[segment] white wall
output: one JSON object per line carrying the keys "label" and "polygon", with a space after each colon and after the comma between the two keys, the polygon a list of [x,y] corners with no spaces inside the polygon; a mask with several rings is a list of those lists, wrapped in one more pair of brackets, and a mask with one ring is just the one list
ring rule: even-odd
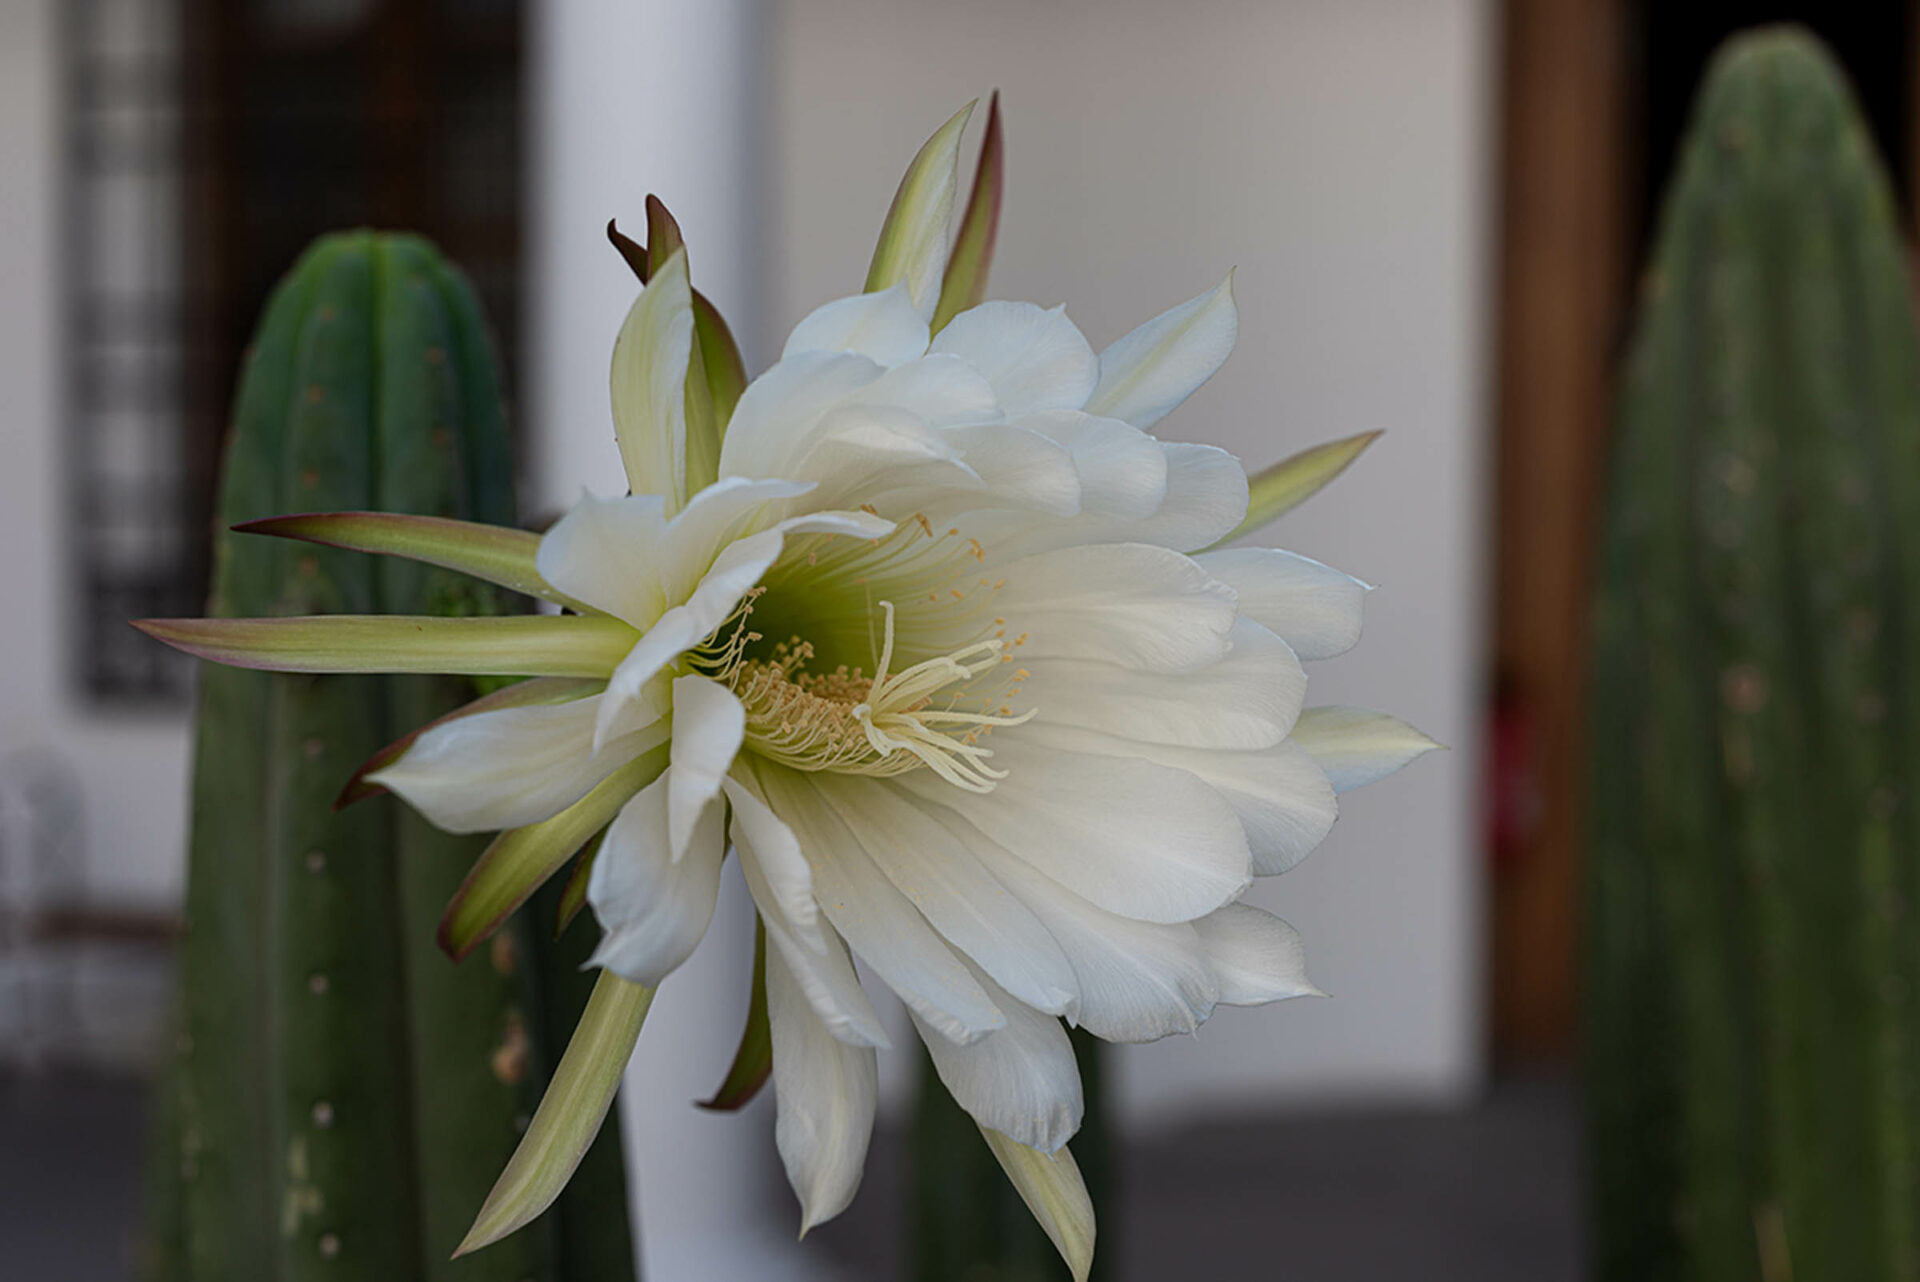
{"label": "white wall", "polygon": [[6,592],[0,615],[0,772],[21,752],[58,759],[78,772],[85,802],[87,881],[96,900],[128,907],[171,909],[182,885],[188,754],[186,715],[109,716],[82,707],[69,677],[73,619],[64,579],[71,550],[61,439],[60,248],[58,214],[62,153],[57,0],[8,0],[0,6],[0,208],[0,383],[6,406],[0,425],[0,548],[6,549]]}
{"label": "white wall", "polygon": [[1457,1100],[1480,1076],[1478,869],[1474,841],[1481,486],[1484,457],[1492,6],[1481,0],[1053,0],[977,0],[805,0],[787,5],[778,105],[774,316],[787,325],[821,300],[857,289],[897,174],[924,137],[962,102],[1000,87],[1008,134],[1008,186],[993,293],[1066,305],[1097,345],[1237,270],[1241,348],[1217,379],[1160,427],[1163,434],[1218,443],[1256,467],[1323,439],[1381,427],[1389,433],[1335,488],[1275,529],[1273,539],[1374,581],[1366,637],[1354,654],[1314,668],[1310,702],[1365,702],[1406,716],[1454,748],[1348,800],[1337,832],[1307,864],[1252,894],[1306,934],[1314,975],[1336,1000],[1220,1013],[1197,1037],[1121,1052],[1120,1095],[1128,1117],[1145,1125],[1239,1105],[1346,1099]]}

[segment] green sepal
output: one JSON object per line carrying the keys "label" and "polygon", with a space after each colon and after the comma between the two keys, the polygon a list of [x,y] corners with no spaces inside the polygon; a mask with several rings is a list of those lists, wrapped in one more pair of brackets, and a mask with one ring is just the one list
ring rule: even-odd
{"label": "green sepal", "polygon": [[863,292],[879,292],[904,282],[913,303],[923,316],[931,315],[946,262],[953,201],[957,185],[958,149],[961,135],[977,103],[975,99],[950,118],[920,149],[904,174],[882,226]]}
{"label": "green sepal", "polygon": [[545,821],[501,832],[479,859],[447,905],[438,930],[439,945],[457,962],[488,937],[597,832],[609,824],[624,804],[666,769],[669,748],[664,744],[647,751],[611,774],[580,800]]}
{"label": "green sepal", "polygon": [[678,223],[657,196],[650,194],[645,199],[645,208],[648,239],[646,248],[648,276],[658,272],[674,252],[685,248],[685,241]]}
{"label": "green sepal", "polygon": [[341,512],[288,515],[241,523],[231,527],[235,532],[279,537],[373,554],[396,556],[463,573],[524,594],[544,599],[581,613],[600,613],[551,587],[535,566],[541,536],[525,531],[449,518],[381,512]]}
{"label": "green sepal", "polygon": [[617,219],[608,219],[606,234],[610,242],[643,286],[647,283],[651,272],[646,247],[617,229]]}
{"label": "green sepal", "polygon": [[1301,504],[1338,476],[1369,446],[1384,433],[1376,430],[1311,447],[1269,467],[1249,478],[1250,499],[1247,515],[1235,529],[1212,546],[1221,547],[1268,524]]}
{"label": "green sepal", "polygon": [[528,1129],[455,1254],[456,1258],[497,1241],[531,1222],[553,1203],[584,1156],[605,1119],[653,999],[654,990],[603,971]]}
{"label": "green sepal", "polygon": [[751,1101],[769,1078],[773,1066],[766,983],[766,936],[764,922],[756,917],[755,949],[749,1011],[734,1059],[722,1083],[711,1098],[697,1103],[700,1108],[717,1111],[735,1111]]}
{"label": "green sepal", "polygon": [[565,933],[586,903],[592,870],[606,835],[605,828],[591,838],[578,854],[562,888],[556,908],[554,934],[556,939]]}
{"label": "green sepal", "polygon": [[956,314],[984,302],[997,235],[1004,188],[1004,147],[997,89],[990,97],[988,118],[974,182],[962,221],[949,255],[939,298],[931,323],[931,333],[938,334]]}
{"label": "green sepal", "polygon": [[569,616],[443,617],[339,614],[267,618],[149,619],[131,621],[133,626],[168,645],[205,660],[241,668],[310,673],[428,673],[474,675],[606,677],[630,651],[638,635],[629,625],[610,618]]}
{"label": "green sepal", "polygon": [[[690,450],[697,414],[710,414],[716,474],[718,447],[736,405],[749,380],[741,353],[728,325],[712,300],[696,288],[692,290],[695,331],[695,353],[690,365],[688,413]],[[684,243],[678,225],[662,202],[651,195],[646,199],[650,244],[645,246],[622,233],[613,219],[607,225],[607,238],[641,283],[646,284],[656,266]],[[707,407],[696,407],[694,383],[704,381]],[[689,476],[695,475],[694,459],[689,459]]]}
{"label": "green sepal", "polygon": [[1091,1269],[1096,1229],[1093,1205],[1072,1154],[1065,1146],[1048,1155],[982,1125],[979,1131],[1026,1205],[1068,1265],[1075,1282],[1086,1282]]}

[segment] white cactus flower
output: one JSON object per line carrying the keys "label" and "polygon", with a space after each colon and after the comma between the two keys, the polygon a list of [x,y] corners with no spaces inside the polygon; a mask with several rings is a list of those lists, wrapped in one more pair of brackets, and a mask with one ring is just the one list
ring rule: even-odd
{"label": "white cactus flower", "polygon": [[[1249,476],[1229,453],[1148,434],[1228,358],[1238,331],[1230,281],[1162,314],[1097,354],[1063,310],[1001,300],[955,306],[948,243],[961,113],[929,143],[902,185],[865,293],[825,303],[794,328],[778,361],[724,405],[705,377],[723,364],[679,249],[655,232],[650,272],[613,349],[612,414],[632,493],[580,502],[542,537],[355,513],[265,523],[266,531],[436,560],[566,604],[563,617],[441,621],[416,639],[370,620],[175,623],[149,629],[208,658],[301,670],[442,670],[533,675],[396,745],[359,784],[392,790],[444,829],[504,832],[449,912],[444,942],[463,954],[603,829],[583,889],[601,928],[602,984],[533,1127],[467,1242],[476,1247],[525,1223],[551,1202],[604,1112],[651,995],[702,941],[730,851],[759,912],[778,1149],[809,1226],[840,1213],[858,1188],[876,1103],[876,1053],[889,1039],[855,969],[900,995],[944,1085],[979,1126],[1079,1277],[1092,1254],[1091,1208],[1064,1146],[1081,1123],[1081,1086],[1065,1024],[1128,1043],[1194,1030],[1220,1004],[1258,1004],[1313,992],[1294,930],[1239,899],[1255,877],[1286,872],[1328,833],[1340,791],[1393,771],[1432,744],[1391,717],[1345,709],[1305,709],[1306,662],[1342,653],[1359,638],[1364,583],[1306,558],[1260,547],[1210,551],[1249,519]],[[1305,456],[1262,487],[1310,492],[1358,452],[1360,442]],[[977,296],[985,259],[978,253],[960,292]]]}

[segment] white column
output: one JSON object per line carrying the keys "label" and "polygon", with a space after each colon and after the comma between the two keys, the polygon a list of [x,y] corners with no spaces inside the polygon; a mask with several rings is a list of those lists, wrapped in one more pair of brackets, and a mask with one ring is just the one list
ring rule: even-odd
{"label": "white column", "polygon": [[[608,361],[615,333],[638,287],[603,235],[609,217],[644,241],[644,197],[658,193],[683,225],[694,282],[724,310],[753,363],[763,306],[761,141],[769,34],[767,7],[756,0],[550,0],[528,8],[533,16],[524,392],[520,420],[530,445],[531,484],[522,496],[528,514],[557,514],[586,488],[604,496],[625,491],[608,404]],[[793,1247],[798,1211],[779,1191],[766,1099],[739,1116],[703,1113],[691,1103],[712,1093],[730,1061],[748,997],[752,917],[743,891],[729,874],[715,923],[694,959],[662,986],[621,1093],[628,1158],[643,1260],[649,1282],[725,1282],[795,1274],[808,1254]]]}
{"label": "white column", "polygon": [[693,282],[719,305],[752,358],[764,304],[762,256],[765,233],[760,159],[771,36],[767,6],[757,0],[708,0],[698,5],[659,0],[551,0],[529,7],[532,16],[525,349],[529,373],[522,418],[533,445],[531,510],[555,510],[574,501],[583,485],[605,496],[624,491],[608,404],[608,360],[616,331],[638,288],[604,236],[609,217],[637,240],[644,240],[644,197],[651,192],[665,201],[685,230]]}

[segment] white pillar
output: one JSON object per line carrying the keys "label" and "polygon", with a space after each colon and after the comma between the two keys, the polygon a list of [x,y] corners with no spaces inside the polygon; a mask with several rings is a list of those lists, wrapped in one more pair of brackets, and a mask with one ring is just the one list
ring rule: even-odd
{"label": "white pillar", "polygon": [[[533,7],[525,345],[527,380],[520,419],[530,442],[531,485],[523,497],[529,514],[556,514],[587,488],[606,496],[624,491],[608,404],[608,361],[615,333],[638,287],[603,235],[610,216],[637,239],[644,239],[644,196],[658,193],[684,227],[694,282],[724,310],[753,363],[762,312],[764,205],[759,149],[764,116],[769,7],[758,0],[551,0]],[[751,950],[751,912],[735,877],[728,875],[717,920],[694,959],[662,987],[622,1091],[628,1161],[648,1282],[717,1282],[797,1275],[809,1253],[793,1246],[798,1210],[777,1193],[767,1100],[740,1116],[703,1113],[691,1105],[716,1087],[730,1060],[747,1004]]]}

